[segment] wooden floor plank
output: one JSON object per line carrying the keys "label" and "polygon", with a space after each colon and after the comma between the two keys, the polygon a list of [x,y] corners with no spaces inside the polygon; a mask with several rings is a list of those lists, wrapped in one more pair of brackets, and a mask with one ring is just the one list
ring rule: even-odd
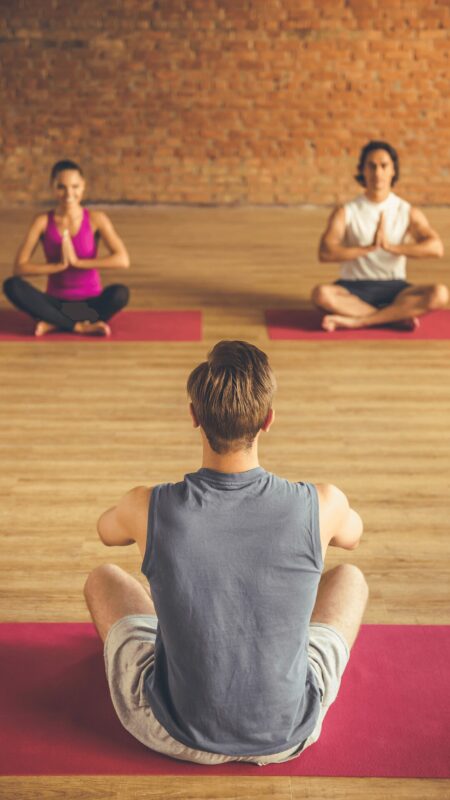
{"label": "wooden floor plank", "polygon": [[67,776],[63,777],[0,778],[0,800],[167,800],[243,800],[333,800],[416,800],[446,800],[450,795],[448,781],[439,780],[318,778],[238,778],[234,777],[194,778],[173,778],[165,776],[144,777],[90,776]]}

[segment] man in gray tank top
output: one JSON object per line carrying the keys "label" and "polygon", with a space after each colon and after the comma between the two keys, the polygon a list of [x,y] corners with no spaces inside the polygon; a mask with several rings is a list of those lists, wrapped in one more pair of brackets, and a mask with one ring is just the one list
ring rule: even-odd
{"label": "man in gray tank top", "polygon": [[406,281],[406,258],[443,257],[443,247],[441,239],[431,227],[423,212],[412,206],[391,191],[399,176],[399,159],[396,151],[390,144],[380,141],[371,141],[361,150],[356,179],[364,188],[364,193],[344,205],[334,208],[319,245],[319,260],[323,262],[339,262],[341,278],[332,284],[320,284],[312,291],[312,300],[321,309],[327,312],[321,325],[327,332],[340,328],[361,328],[382,325],[391,325],[406,330],[414,330],[419,324],[418,318],[426,312],[446,307],[450,293],[445,285],[437,283],[412,285]]}
{"label": "man in gray tank top", "polygon": [[123,726],[146,746],[174,757],[207,765],[236,760],[262,765],[295,758],[319,737],[324,716],[336,695],[367,601],[368,588],[360,569],[345,563],[321,575],[327,546],[355,549],[362,534],[362,522],[341,491],[334,486],[292,482],[266,471],[258,462],[258,439],[269,431],[275,418],[272,404],[276,381],[264,352],[242,341],[221,341],[191,373],[187,384],[192,425],[199,430],[203,450],[202,467],[178,482],[133,489],[98,519],[98,534],[105,545],[138,545],[142,558],[142,571],[149,583],[151,593],[116,565],[101,565],[90,574],[84,587],[87,604],[104,646],[106,670],[113,703]]}

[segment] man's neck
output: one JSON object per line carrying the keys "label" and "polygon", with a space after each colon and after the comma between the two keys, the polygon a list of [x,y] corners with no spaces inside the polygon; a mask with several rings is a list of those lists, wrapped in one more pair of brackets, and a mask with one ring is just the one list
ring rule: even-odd
{"label": "man's neck", "polygon": [[385,201],[389,196],[391,189],[385,190],[379,192],[375,190],[366,189],[365,195],[368,200],[373,203],[381,203]]}
{"label": "man's neck", "polygon": [[250,470],[259,466],[257,446],[254,445],[250,450],[243,450],[223,454],[219,454],[214,451],[208,446],[204,444],[203,453],[202,467],[225,473],[236,473],[243,472]]}

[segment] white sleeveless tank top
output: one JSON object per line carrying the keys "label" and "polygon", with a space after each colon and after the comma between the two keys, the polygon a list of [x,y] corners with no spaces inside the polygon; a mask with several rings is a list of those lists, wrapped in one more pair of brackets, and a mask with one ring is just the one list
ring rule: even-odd
{"label": "white sleeveless tank top", "polygon": [[[403,242],[410,223],[410,204],[391,192],[383,202],[377,203],[371,201],[363,194],[344,205],[346,225],[344,244],[349,247],[371,245],[373,241],[381,213],[384,212],[386,234],[389,242],[393,244],[399,244]],[[340,278],[346,280],[406,280],[406,257],[391,254],[380,248],[356,259],[340,263]]]}

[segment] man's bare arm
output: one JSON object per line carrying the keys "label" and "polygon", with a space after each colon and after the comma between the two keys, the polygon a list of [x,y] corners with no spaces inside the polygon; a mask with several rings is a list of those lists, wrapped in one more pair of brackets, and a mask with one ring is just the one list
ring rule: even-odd
{"label": "man's bare arm", "polygon": [[324,556],[328,546],[332,546],[352,550],[358,546],[363,532],[363,523],[358,513],[350,507],[348,500],[344,493],[335,486],[330,484],[320,484],[316,486],[319,498],[320,530],[322,550]]}
{"label": "man's bare arm", "polygon": [[444,254],[444,249],[442,241],[437,233],[430,225],[424,213],[417,208],[411,208],[410,215],[410,222],[408,233],[414,241],[411,243],[402,243],[395,245],[385,242],[382,245],[387,252],[412,258],[425,258],[434,257],[441,258]]}
{"label": "man's bare arm", "polygon": [[345,211],[343,206],[338,206],[332,213],[328,221],[327,227],[321,238],[319,246],[318,257],[321,262],[341,262],[355,259],[375,250],[375,245],[365,246],[358,246],[348,247],[343,244],[346,226],[345,219]]}
{"label": "man's bare arm", "polygon": [[104,512],[100,517],[97,523],[98,534],[103,543],[108,546],[125,546],[136,542],[144,556],[146,546],[147,532],[148,512],[151,494],[151,488],[140,486],[133,489],[123,496],[117,505]]}

